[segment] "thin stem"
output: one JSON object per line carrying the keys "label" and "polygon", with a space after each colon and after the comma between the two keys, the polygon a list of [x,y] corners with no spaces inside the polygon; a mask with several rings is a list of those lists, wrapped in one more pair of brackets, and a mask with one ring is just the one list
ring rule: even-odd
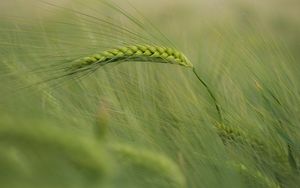
{"label": "thin stem", "polygon": [[209,88],[207,84],[203,81],[197,73],[195,68],[193,68],[193,72],[197,78],[206,89],[213,101],[215,105],[215,107],[218,113],[219,118],[222,123],[223,119],[221,111],[220,106],[219,106],[215,96],[214,96],[212,92]]}

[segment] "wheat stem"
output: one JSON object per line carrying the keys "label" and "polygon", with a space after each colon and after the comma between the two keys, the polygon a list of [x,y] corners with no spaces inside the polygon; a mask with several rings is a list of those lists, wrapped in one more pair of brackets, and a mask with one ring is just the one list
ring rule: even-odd
{"label": "wheat stem", "polygon": [[216,99],[216,98],[208,86],[204,81],[202,78],[201,80],[201,78],[196,71],[195,67],[194,69],[193,67],[193,72],[197,78],[206,89],[213,101],[215,105],[215,107],[217,111],[219,118],[220,121],[223,122],[223,117],[221,111],[221,109]]}

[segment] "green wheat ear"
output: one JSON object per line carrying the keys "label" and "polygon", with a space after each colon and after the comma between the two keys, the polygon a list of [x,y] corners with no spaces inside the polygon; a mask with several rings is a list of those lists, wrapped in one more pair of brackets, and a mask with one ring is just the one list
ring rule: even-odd
{"label": "green wheat ear", "polygon": [[187,67],[193,67],[192,63],[188,59],[184,54],[175,49],[161,46],[147,45],[133,45],[129,46],[125,46],[116,48],[109,49],[96,54],[79,59],[75,61],[71,68],[72,72],[82,68],[83,69],[88,67],[92,65],[96,65],[101,66],[110,63],[126,62],[130,61],[137,62],[145,62],[166,63],[175,64]]}

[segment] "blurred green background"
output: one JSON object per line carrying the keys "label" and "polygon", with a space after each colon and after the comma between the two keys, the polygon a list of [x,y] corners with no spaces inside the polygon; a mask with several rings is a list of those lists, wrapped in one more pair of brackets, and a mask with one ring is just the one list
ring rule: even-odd
{"label": "blurred green background", "polygon": [[[6,188],[21,187],[106,187],[110,188],[121,187],[185,187],[190,188],[211,187],[297,187],[300,183],[299,171],[300,159],[299,131],[300,93],[299,67],[300,34],[300,2],[296,0],[228,0],[190,0],[112,1],[80,0],[47,1],[31,0],[0,1],[0,187]],[[174,65],[131,62],[108,65],[89,75],[63,77],[63,65],[67,65],[74,60],[120,45],[141,43],[174,46],[186,54],[214,94],[221,107],[224,119],[220,122],[212,99],[190,69]]]}

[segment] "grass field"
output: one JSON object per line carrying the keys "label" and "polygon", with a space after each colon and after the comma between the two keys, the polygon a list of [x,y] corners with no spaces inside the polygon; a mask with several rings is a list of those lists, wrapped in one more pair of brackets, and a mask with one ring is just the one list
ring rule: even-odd
{"label": "grass field", "polygon": [[[217,188],[247,187],[296,188],[300,183],[300,68],[299,64],[300,58],[300,3],[296,0],[268,0],[264,1],[238,0],[223,1],[173,0],[130,1],[68,0],[17,0],[9,2],[0,2],[0,172],[0,188],[102,187],[107,188],[167,188]],[[74,62],[112,49],[132,45],[153,45],[173,48],[183,53],[194,66],[195,75],[192,68],[169,63],[155,62],[165,58],[148,59],[116,58],[103,66],[94,65],[72,69]]]}

